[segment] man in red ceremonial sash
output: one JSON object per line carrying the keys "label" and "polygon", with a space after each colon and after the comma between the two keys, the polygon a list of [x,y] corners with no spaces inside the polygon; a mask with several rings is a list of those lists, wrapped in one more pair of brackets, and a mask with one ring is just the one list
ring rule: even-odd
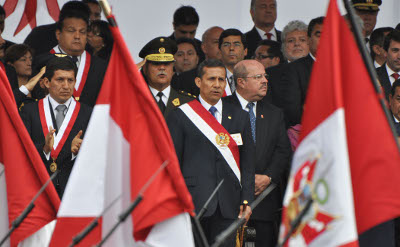
{"label": "man in red ceremonial sash", "polygon": [[49,95],[35,103],[28,104],[22,108],[21,117],[50,175],[57,170],[61,171],[53,182],[61,199],[82,141],[82,138],[88,124],[92,109],[86,105],[75,101],[72,96],[76,80],[77,68],[71,59],[67,57],[56,57],[47,62],[44,83],[49,92]]}
{"label": "man in red ceremonial sash", "polygon": [[[196,84],[200,89],[200,95],[199,100],[194,100],[181,106],[170,113],[167,119],[168,124],[186,184],[192,196],[197,214],[219,182],[225,179],[217,194],[211,201],[201,222],[207,238],[210,243],[214,242],[216,236],[230,225],[237,217],[242,215],[242,203],[246,199],[250,204],[254,197],[254,159],[255,151],[251,133],[249,117],[247,113],[222,99],[226,83],[226,71],[224,65],[218,60],[211,59],[201,63],[198,70],[199,77],[196,78]],[[224,246],[234,246],[235,239],[233,235],[224,244]],[[248,218],[252,212],[248,206],[244,215]]]}
{"label": "man in red ceremonial sash", "polygon": [[[95,103],[102,84],[107,65],[105,61],[95,56],[91,56],[85,49],[87,41],[87,34],[89,23],[89,19],[90,11],[87,5],[78,1],[72,1],[65,4],[59,18],[56,30],[56,37],[59,43],[49,52],[52,54],[59,53],[63,53],[72,58],[78,68],[73,95],[75,100],[86,104],[93,107]],[[50,54],[46,53],[36,57],[33,62],[33,66],[35,70],[38,70],[38,61],[43,60],[43,56],[47,56]]]}

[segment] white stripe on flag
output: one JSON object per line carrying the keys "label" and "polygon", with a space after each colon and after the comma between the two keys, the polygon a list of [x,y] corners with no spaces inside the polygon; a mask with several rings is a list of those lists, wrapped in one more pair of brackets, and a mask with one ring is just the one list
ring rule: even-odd
{"label": "white stripe on flag", "polygon": [[[308,246],[337,246],[357,240],[354,210],[353,196],[350,172],[344,115],[344,109],[338,109],[312,131],[300,144],[297,149],[293,159],[291,174],[284,201],[285,208],[289,204],[289,200],[293,198],[294,191],[293,182],[293,176],[306,161],[312,160],[316,157],[319,157],[312,180],[312,188],[315,193],[314,203],[309,212],[304,218],[312,229],[320,230],[324,226],[323,222],[316,220],[315,217],[318,213],[323,213],[335,218],[327,224],[327,229],[321,232]],[[288,246],[305,246],[303,235],[299,234],[295,238],[291,238]]]}
{"label": "white stripe on flag", "polygon": [[[3,173],[0,177],[0,238],[2,239],[4,236],[8,231],[9,227],[8,210],[7,191],[5,173],[4,169],[5,169],[3,164],[1,162],[0,165],[0,175],[3,171]],[[9,239],[8,239],[3,246],[5,247],[10,246],[10,244]]]}

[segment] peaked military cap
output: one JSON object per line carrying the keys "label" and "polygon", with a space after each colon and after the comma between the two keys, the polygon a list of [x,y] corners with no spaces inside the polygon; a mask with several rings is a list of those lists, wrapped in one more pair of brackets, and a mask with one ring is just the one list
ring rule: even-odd
{"label": "peaked military cap", "polygon": [[174,55],[177,51],[177,46],[175,42],[169,38],[165,37],[157,37],[146,44],[142,49],[139,54],[139,57],[146,59],[147,61],[158,62],[173,62],[174,60]]}
{"label": "peaked military cap", "polygon": [[379,7],[382,3],[382,0],[352,0],[353,3],[353,7],[358,10],[371,11],[379,11]]}

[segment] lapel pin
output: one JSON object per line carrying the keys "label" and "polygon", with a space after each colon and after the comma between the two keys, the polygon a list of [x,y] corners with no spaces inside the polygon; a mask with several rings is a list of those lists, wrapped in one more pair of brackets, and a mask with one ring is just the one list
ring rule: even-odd
{"label": "lapel pin", "polygon": [[261,114],[261,118],[264,118],[263,114],[262,116]]}
{"label": "lapel pin", "polygon": [[228,119],[232,119],[232,117],[230,116],[228,116]]}

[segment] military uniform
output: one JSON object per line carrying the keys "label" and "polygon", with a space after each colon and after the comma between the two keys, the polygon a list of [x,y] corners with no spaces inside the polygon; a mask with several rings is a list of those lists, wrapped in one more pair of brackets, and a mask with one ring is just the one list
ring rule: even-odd
{"label": "military uniform", "polygon": [[[143,58],[147,61],[145,62],[155,65],[165,64],[165,66],[172,66],[172,64],[175,60],[173,54],[175,54],[177,50],[176,42],[167,37],[157,37],[146,44],[139,53],[139,57]],[[195,97],[195,96],[180,90],[178,91],[174,89],[170,86],[171,82],[170,80],[167,84],[163,84],[165,85],[162,90],[156,89],[154,86],[158,83],[153,82],[153,87],[149,81],[142,69],[142,73],[158,105],[165,118],[166,118],[171,111],[175,108],[185,103],[192,101]],[[159,96],[158,93],[163,93],[163,96]]]}

